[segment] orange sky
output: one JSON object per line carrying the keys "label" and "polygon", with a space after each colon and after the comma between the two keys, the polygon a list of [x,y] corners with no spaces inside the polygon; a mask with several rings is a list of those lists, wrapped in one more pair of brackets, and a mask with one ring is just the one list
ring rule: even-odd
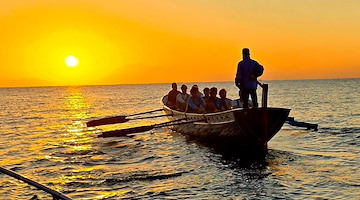
{"label": "orange sky", "polygon": [[[241,48],[246,47],[251,48],[252,58],[257,60],[266,68],[262,80],[346,78],[360,78],[360,61],[359,57],[360,41],[360,0],[294,0],[290,1],[276,0],[115,0],[64,0],[60,1],[50,0],[16,0],[2,2],[0,9],[0,38],[1,42],[0,57],[0,87],[13,87],[59,85],[88,85],[146,83],[233,81],[235,75],[237,62],[241,59]],[[79,66],[72,68],[66,67],[64,60],[69,55],[79,58]]]}

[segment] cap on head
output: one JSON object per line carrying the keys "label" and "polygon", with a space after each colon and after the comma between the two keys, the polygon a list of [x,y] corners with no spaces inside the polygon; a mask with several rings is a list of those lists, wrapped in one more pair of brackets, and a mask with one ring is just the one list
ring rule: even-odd
{"label": "cap on head", "polygon": [[181,89],[187,89],[187,86],[183,84],[181,87]]}
{"label": "cap on head", "polygon": [[243,48],[242,50],[242,54],[245,55],[250,55],[250,50],[247,48]]}

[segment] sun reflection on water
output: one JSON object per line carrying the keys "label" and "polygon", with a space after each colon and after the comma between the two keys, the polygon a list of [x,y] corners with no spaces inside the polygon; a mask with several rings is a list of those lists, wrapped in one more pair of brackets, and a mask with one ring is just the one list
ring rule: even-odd
{"label": "sun reflection on water", "polygon": [[85,100],[84,96],[82,92],[82,88],[80,87],[70,87],[68,88],[67,89],[67,93],[68,91],[67,97],[65,100],[64,109],[68,111],[67,113],[69,118],[72,119],[82,119],[87,117],[89,113],[88,112],[90,106]]}
{"label": "sun reflection on water", "polygon": [[93,140],[94,138],[91,132],[88,131],[82,120],[89,116],[89,109],[90,105],[86,101],[83,94],[83,88],[79,87],[67,87],[67,95],[64,100],[63,109],[67,111],[64,114],[63,118],[72,120],[71,122],[66,124],[66,137],[62,139],[66,147],[70,148],[70,152],[72,152],[76,155],[78,155],[74,152],[79,152],[88,151],[92,149]]}

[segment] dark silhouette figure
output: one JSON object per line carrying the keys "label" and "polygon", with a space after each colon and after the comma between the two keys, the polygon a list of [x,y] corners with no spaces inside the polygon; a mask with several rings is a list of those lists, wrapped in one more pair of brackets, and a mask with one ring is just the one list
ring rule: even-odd
{"label": "dark silhouette figure", "polygon": [[191,94],[187,102],[187,108],[186,112],[193,113],[204,113],[205,111],[205,102],[201,96],[199,95],[199,91],[197,85],[196,87],[195,85],[191,88],[190,93]]}
{"label": "dark silhouette figure", "polygon": [[183,91],[177,95],[176,102],[176,106],[177,110],[178,110],[182,112],[184,112],[186,110],[187,106],[187,102],[190,96],[187,92],[187,86],[183,84],[181,87],[181,91]]}
{"label": "dark silhouette figure", "polygon": [[244,108],[248,108],[248,103],[249,95],[251,95],[251,98],[253,103],[253,107],[256,108],[258,107],[257,94],[256,95],[257,83],[257,77],[261,76],[263,73],[264,68],[256,61],[251,59],[250,56],[250,51],[247,47],[242,50],[243,60],[238,63],[237,71],[235,81],[236,86],[240,89],[239,94],[240,92],[240,96],[244,103],[243,106]]}
{"label": "dark silhouette figure", "polygon": [[209,99],[210,95],[210,90],[207,86],[206,89],[205,87],[203,91],[204,93],[204,94],[203,98],[205,102]]}
{"label": "dark silhouette figure", "polygon": [[220,98],[217,97],[217,89],[216,87],[212,87],[210,90],[210,95],[206,102],[206,111],[210,113],[211,112],[216,112],[220,110],[221,110],[221,102]]}
{"label": "dark silhouette figure", "polygon": [[175,110],[176,106],[176,99],[178,94],[180,93],[177,89],[177,85],[176,83],[172,83],[172,90],[168,93],[168,97],[167,106],[171,107],[169,108],[174,108]]}
{"label": "dark silhouette figure", "polygon": [[232,100],[226,97],[227,91],[225,89],[221,89],[219,92],[219,94],[221,102],[221,110],[230,110],[232,106],[232,104],[231,106]]}

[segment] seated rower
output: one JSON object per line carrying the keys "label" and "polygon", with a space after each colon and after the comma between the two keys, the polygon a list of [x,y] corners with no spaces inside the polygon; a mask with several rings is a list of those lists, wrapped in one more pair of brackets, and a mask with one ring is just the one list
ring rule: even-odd
{"label": "seated rower", "polygon": [[232,107],[231,102],[232,104],[232,100],[227,98],[226,96],[227,92],[225,89],[221,89],[219,92],[221,103],[220,110],[224,111],[225,110],[230,110]]}
{"label": "seated rower", "polygon": [[193,113],[204,113],[205,111],[205,101],[200,97],[199,92],[197,87],[192,87],[192,88],[190,91],[190,97],[187,102],[187,107],[186,112]]}
{"label": "seated rower", "polygon": [[204,91],[204,96],[201,98],[203,98],[205,102],[209,99],[210,95],[210,90],[207,86],[205,89],[204,87],[203,93]]}
{"label": "seated rower", "polygon": [[221,110],[221,101],[217,96],[216,98],[217,92],[217,88],[213,87],[210,90],[210,95],[207,101],[206,102],[206,111],[209,112],[216,112],[220,110]]}
{"label": "seated rower", "polygon": [[177,108],[176,107],[176,100],[177,96],[180,92],[177,89],[177,85],[176,83],[172,83],[172,89],[168,94],[168,99],[166,105],[173,109]]}
{"label": "seated rower", "polygon": [[196,88],[198,91],[198,95],[201,97],[205,96],[200,92],[198,85],[197,86],[196,84],[192,86],[192,88]]}
{"label": "seated rower", "polygon": [[177,110],[182,111],[180,112],[184,112],[185,111],[187,106],[187,102],[190,96],[187,92],[187,87],[186,85],[182,85],[181,87],[182,93],[180,93],[177,95],[176,102],[176,106]]}
{"label": "seated rower", "polygon": [[[243,100],[242,100],[240,95],[240,99],[233,100],[231,103],[232,107],[235,108],[243,108]],[[253,104],[251,100],[249,98],[248,103],[249,108],[252,108],[253,106]]]}

